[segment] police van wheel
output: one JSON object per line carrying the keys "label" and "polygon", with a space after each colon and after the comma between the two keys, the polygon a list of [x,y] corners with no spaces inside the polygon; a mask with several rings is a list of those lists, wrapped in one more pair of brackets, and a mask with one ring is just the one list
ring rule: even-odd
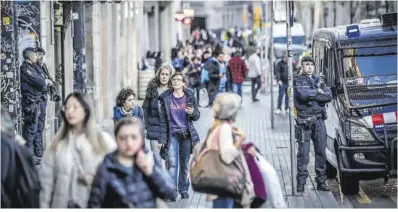
{"label": "police van wheel", "polygon": [[332,179],[336,178],[337,174],[337,169],[331,164],[327,161],[326,164],[326,175],[327,179]]}
{"label": "police van wheel", "polygon": [[339,174],[340,180],[340,184],[341,190],[344,195],[353,195],[358,194],[359,190],[359,180],[354,176],[342,173]]}

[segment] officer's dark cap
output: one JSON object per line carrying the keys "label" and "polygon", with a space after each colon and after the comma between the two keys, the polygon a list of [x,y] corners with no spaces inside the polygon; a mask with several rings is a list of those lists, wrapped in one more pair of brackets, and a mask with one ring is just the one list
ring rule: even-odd
{"label": "officer's dark cap", "polygon": [[45,50],[41,47],[37,47],[36,50],[36,52],[39,52],[45,54]]}
{"label": "officer's dark cap", "polygon": [[22,53],[22,55],[24,59],[28,59],[28,54],[34,52],[32,53],[36,52],[36,49],[32,47],[27,47],[29,48],[25,48]]}
{"label": "officer's dark cap", "polygon": [[307,62],[311,62],[315,64],[315,62],[313,58],[309,56],[304,56],[301,61],[301,63]]}

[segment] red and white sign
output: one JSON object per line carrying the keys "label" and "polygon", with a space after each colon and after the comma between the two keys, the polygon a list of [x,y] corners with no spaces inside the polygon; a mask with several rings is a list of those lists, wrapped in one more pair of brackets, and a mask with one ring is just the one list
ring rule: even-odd
{"label": "red and white sign", "polygon": [[376,126],[382,125],[389,124],[397,123],[397,112],[388,112],[390,113],[385,113],[375,114],[370,116],[366,116],[360,119],[361,122],[365,124],[368,128],[372,128]]}

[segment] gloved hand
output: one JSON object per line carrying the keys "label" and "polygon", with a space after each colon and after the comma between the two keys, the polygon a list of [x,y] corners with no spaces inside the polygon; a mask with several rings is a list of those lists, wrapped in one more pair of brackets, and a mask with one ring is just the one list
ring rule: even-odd
{"label": "gloved hand", "polygon": [[321,74],[319,77],[318,81],[316,85],[318,89],[322,89],[323,90],[325,86],[324,76]]}

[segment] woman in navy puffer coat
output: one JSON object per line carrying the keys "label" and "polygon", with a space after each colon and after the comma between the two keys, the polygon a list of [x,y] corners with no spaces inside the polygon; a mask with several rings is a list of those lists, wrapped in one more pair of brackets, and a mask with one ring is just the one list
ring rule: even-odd
{"label": "woman in navy puffer coat", "polygon": [[118,149],[114,152],[106,156],[103,162],[98,168],[97,173],[94,179],[88,203],[88,208],[157,208],[157,198],[168,199],[175,197],[175,187],[173,181],[167,172],[162,166],[160,160],[157,155],[146,149],[143,134],[143,127],[141,121],[136,118],[125,118],[118,122],[115,128],[115,133]]}
{"label": "woman in navy puffer coat", "polygon": [[145,120],[146,138],[151,141],[151,146],[153,150],[157,151],[158,142],[161,129],[159,117],[160,105],[158,98],[163,92],[171,88],[171,83],[170,78],[174,71],[174,69],[169,65],[162,65],[156,73],[156,77],[151,80],[148,85],[144,102],[143,103],[143,109]]}

